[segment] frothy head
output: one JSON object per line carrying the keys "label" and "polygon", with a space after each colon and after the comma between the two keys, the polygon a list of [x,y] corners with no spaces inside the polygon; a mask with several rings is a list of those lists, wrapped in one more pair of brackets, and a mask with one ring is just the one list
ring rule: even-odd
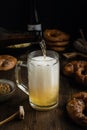
{"label": "frothy head", "polygon": [[32,63],[36,65],[44,66],[51,65],[55,64],[57,62],[55,58],[50,57],[46,56],[45,60],[44,57],[45,56],[40,56],[32,58],[31,64]]}

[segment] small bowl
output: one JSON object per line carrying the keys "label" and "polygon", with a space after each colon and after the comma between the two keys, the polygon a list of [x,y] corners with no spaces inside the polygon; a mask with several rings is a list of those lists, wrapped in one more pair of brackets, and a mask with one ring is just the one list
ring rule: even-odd
{"label": "small bowl", "polygon": [[5,79],[0,79],[0,83],[4,84],[8,84],[10,88],[10,91],[7,93],[2,93],[4,94],[0,93],[0,102],[6,101],[7,100],[12,97],[15,91],[16,87],[15,88],[15,83],[12,81]]}

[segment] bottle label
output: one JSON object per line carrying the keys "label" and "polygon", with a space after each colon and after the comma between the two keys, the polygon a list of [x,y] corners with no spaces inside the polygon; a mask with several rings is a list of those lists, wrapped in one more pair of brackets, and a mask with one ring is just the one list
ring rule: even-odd
{"label": "bottle label", "polygon": [[38,25],[28,25],[28,31],[41,31],[41,24],[36,24]]}

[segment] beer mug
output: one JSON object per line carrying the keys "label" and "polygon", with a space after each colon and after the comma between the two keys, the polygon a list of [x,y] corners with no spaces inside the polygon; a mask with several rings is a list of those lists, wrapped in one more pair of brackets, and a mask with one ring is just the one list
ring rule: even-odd
{"label": "beer mug", "polygon": [[[16,66],[16,71],[15,69],[16,77],[16,82],[18,87],[28,95],[29,95],[29,102],[31,107],[37,110],[41,110],[41,111],[45,110],[49,110],[54,108],[58,106],[59,100],[59,56],[57,52],[49,50],[47,50],[45,59],[42,53],[42,51],[38,50],[36,51],[34,51],[28,54],[27,61],[26,65],[25,63],[24,65],[23,61],[19,61],[17,65]],[[28,76],[28,86],[25,86],[22,82],[22,77],[20,71],[22,71],[22,66],[26,67],[28,72],[28,74],[24,77]]]}

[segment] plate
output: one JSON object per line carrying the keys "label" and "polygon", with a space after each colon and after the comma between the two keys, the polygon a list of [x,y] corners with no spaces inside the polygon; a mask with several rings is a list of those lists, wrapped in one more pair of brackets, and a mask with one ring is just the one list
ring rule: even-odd
{"label": "plate", "polygon": [[[15,91],[16,87],[15,88],[15,83],[13,81],[5,79],[0,79],[0,86],[1,84],[0,89],[0,102],[2,102],[7,100],[12,97]],[[3,85],[4,85],[4,86],[3,87]],[[4,88],[4,89],[3,90],[3,88]],[[9,88],[9,89],[8,90],[8,88]]]}

